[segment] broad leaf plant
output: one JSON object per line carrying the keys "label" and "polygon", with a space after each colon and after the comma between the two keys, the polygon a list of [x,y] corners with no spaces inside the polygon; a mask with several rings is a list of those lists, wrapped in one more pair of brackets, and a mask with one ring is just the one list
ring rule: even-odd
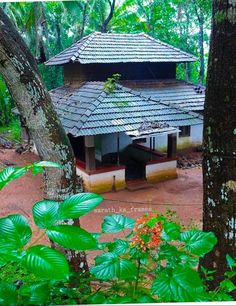
{"label": "broad leaf plant", "polygon": [[[116,214],[105,216],[101,226],[101,233],[91,233],[78,226],[70,225],[68,220],[81,217],[91,211],[103,201],[102,196],[92,193],[79,193],[67,198],[61,203],[50,200],[43,200],[34,204],[32,208],[32,214],[35,225],[40,229],[40,235],[36,239],[32,239],[32,230],[27,219],[23,215],[15,214],[0,218],[0,259],[1,275],[4,270],[17,268],[26,278],[20,280],[18,274],[10,280],[3,278],[0,282],[0,305],[15,305],[70,304],[87,303],[91,304],[108,303],[126,303],[179,302],[223,300],[232,300],[230,293],[236,288],[232,280],[236,275],[236,261],[228,255],[226,259],[229,267],[224,279],[216,290],[209,291],[205,282],[214,278],[214,271],[208,271],[200,266],[201,274],[197,270],[200,257],[211,251],[218,242],[213,232],[203,232],[197,229],[183,230],[180,225],[165,216],[153,213],[142,216],[136,221],[124,215]],[[96,251],[95,263],[90,269],[90,276],[86,276],[92,285],[85,291],[84,276],[71,271],[64,254],[52,247],[38,243],[43,237],[47,237],[54,245],[76,251]],[[57,164],[43,161],[23,167],[10,167],[0,171],[0,190],[10,182],[23,176],[28,170],[35,175],[43,171],[45,167],[61,167]],[[108,239],[109,234],[123,233],[123,238]]]}

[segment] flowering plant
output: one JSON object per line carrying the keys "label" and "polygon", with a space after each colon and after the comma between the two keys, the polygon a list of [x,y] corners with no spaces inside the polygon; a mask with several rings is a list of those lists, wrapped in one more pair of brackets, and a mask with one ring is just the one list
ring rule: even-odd
{"label": "flowering plant", "polygon": [[206,233],[196,229],[185,231],[182,230],[180,225],[174,222],[167,217],[156,213],[150,213],[139,218],[136,222],[132,219],[122,215],[113,214],[105,217],[102,226],[102,232],[100,235],[104,239],[105,234],[123,232],[124,239],[116,239],[112,242],[103,242],[98,245],[102,252],[95,259],[95,264],[90,270],[92,274],[99,282],[96,287],[96,291],[86,299],[88,303],[126,303],[135,302],[140,303],[186,301],[203,301],[210,300],[209,294],[196,269],[198,264],[199,258],[212,250],[217,241],[215,235],[210,232]]}
{"label": "flowering plant", "polygon": [[[227,254],[226,259],[230,270],[223,274],[225,278],[214,291],[209,291],[197,270],[200,258],[212,250],[217,241],[215,235],[211,232],[203,232],[197,229],[185,230],[170,218],[156,213],[146,214],[135,221],[127,216],[116,214],[106,216],[101,226],[101,233],[90,233],[79,227],[71,225],[65,221],[85,215],[102,202],[102,196],[90,193],[82,193],[71,196],[60,203],[50,200],[45,200],[35,203],[31,210],[34,222],[42,231],[42,235],[32,242],[32,232],[28,220],[23,216],[18,214],[0,218],[0,262],[1,272],[4,276],[0,282],[0,305],[29,305],[74,304],[128,303],[175,302],[233,300],[229,293],[236,289],[232,280],[236,275],[236,261]],[[95,251],[101,253],[95,257],[95,264],[90,269],[91,277],[76,274],[71,270],[64,254],[53,248],[38,243],[43,236],[48,238],[59,246],[77,251]],[[0,189],[10,182],[23,176],[27,171],[31,171],[35,175],[43,171],[45,167],[60,167],[56,164],[51,162],[39,162],[23,167],[11,167],[0,171]],[[108,234],[119,233],[123,233],[123,239],[116,238],[112,241],[103,242]],[[201,271],[207,281],[214,277],[214,271],[208,271],[201,266]],[[9,268],[14,271],[12,278],[6,277]]]}
{"label": "flowering plant", "polygon": [[163,227],[161,222],[156,222],[153,227],[149,227],[148,221],[158,216],[155,216],[152,212],[152,214],[145,215],[137,219],[133,232],[134,232],[133,236],[131,240],[131,245],[135,247],[136,246],[142,251],[144,252],[150,250],[155,250],[160,245],[161,241],[161,235]]}

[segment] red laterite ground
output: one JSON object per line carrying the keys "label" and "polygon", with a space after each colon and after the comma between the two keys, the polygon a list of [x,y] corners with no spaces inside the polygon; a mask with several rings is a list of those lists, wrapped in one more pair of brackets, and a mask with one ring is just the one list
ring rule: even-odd
{"label": "red laterite ground", "polygon": [[[81,217],[81,225],[92,232],[98,232],[104,215],[115,213],[123,214],[133,218],[137,218],[146,212],[155,211],[162,213],[170,209],[176,212],[180,220],[186,225],[190,223],[201,226],[202,208],[202,171],[198,168],[192,168],[190,169],[178,169],[178,177],[177,179],[155,184],[151,188],[135,191],[124,190],[119,192],[112,192],[104,194],[104,200],[102,204],[93,211],[85,216]],[[31,218],[31,207],[37,201],[42,199],[42,179],[41,174],[34,178],[29,172],[27,175],[11,183],[0,191],[0,217],[10,214],[20,213],[29,218],[32,226],[35,227]],[[24,165],[38,159],[33,153],[28,153],[20,155],[13,150],[4,150],[0,149],[0,162],[6,164]],[[35,235],[39,235],[38,230],[35,229]]]}

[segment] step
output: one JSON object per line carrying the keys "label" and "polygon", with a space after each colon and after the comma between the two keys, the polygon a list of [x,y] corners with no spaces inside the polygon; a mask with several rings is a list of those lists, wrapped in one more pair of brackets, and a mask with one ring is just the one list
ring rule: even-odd
{"label": "step", "polygon": [[130,191],[135,191],[143,189],[147,189],[152,187],[152,185],[145,180],[128,180],[130,181],[126,181],[126,189]]}

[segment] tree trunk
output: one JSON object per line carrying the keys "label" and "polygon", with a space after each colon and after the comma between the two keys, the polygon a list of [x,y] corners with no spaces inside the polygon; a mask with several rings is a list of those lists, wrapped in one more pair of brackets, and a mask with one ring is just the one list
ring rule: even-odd
{"label": "tree trunk", "polygon": [[88,0],[84,3],[82,11],[82,23],[79,35],[79,39],[81,39],[84,35],[85,28],[87,21],[88,17],[87,10],[89,2],[89,0]]}
{"label": "tree trunk", "polygon": [[199,29],[199,35],[198,33],[199,38],[198,39],[199,43],[200,61],[199,79],[199,83],[202,84],[203,84],[205,71],[204,51],[204,17],[202,12],[200,9],[200,13],[198,17]]}
{"label": "tree trunk", "polygon": [[204,4],[200,2],[198,3],[194,0],[193,0],[193,4],[195,12],[197,17],[199,29],[198,36],[198,42],[200,57],[200,64],[199,75],[198,80],[200,84],[203,84],[204,77],[205,73],[205,69],[204,50],[204,16],[202,7],[200,7]]}
{"label": "tree trunk", "polygon": [[36,45],[36,60],[38,64],[40,64],[46,62],[47,57],[46,55],[46,51],[43,40],[43,27],[45,27],[46,20],[43,5],[44,4],[39,2],[35,2],[33,3],[33,7],[35,18],[35,25]]}
{"label": "tree trunk", "polygon": [[61,34],[60,21],[58,17],[57,16],[56,21],[55,27],[57,36],[56,37],[56,41],[57,51],[60,52],[64,49],[63,48],[61,38]]}
{"label": "tree trunk", "polygon": [[107,33],[108,31],[108,27],[109,23],[111,20],[113,16],[115,7],[115,1],[117,0],[108,0],[110,8],[110,11],[108,16],[105,20],[101,26],[101,32],[103,33]]}
{"label": "tree trunk", "polygon": [[[41,159],[57,162],[63,165],[62,170],[50,168],[45,171],[44,178],[44,196],[46,199],[61,200],[70,195],[75,193],[76,189],[76,178],[74,158],[72,149],[68,138],[63,129],[52,105],[50,96],[46,90],[39,75],[36,63],[25,43],[1,8],[0,10],[0,73],[4,79],[20,113],[26,124]],[[74,269],[79,270],[79,266],[83,266],[83,270],[88,267],[84,253],[78,255],[71,251],[67,251],[67,255],[71,262],[78,261]],[[82,259],[82,264],[78,259]]]}
{"label": "tree trunk", "polygon": [[218,242],[214,250],[203,258],[201,264],[207,268],[216,270],[216,278],[211,286],[216,286],[222,277],[226,267],[226,262],[225,258],[227,253],[234,257],[236,256],[236,6],[235,1],[227,0],[220,1],[216,0],[213,3],[213,26],[208,67],[208,74],[205,106],[203,168],[204,194],[203,225],[203,231],[213,231],[218,238]]}

